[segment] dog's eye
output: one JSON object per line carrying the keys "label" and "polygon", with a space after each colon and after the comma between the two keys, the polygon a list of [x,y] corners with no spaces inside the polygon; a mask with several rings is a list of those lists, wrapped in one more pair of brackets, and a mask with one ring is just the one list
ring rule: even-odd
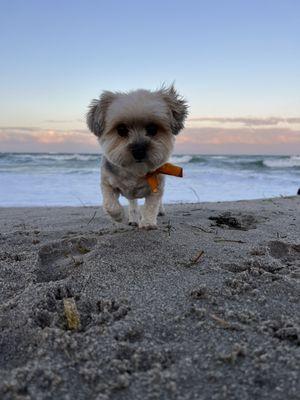
{"label": "dog's eye", "polygon": [[127,137],[128,135],[129,130],[128,129],[126,125],[124,124],[119,124],[116,128],[119,135],[119,136],[123,137]]}
{"label": "dog's eye", "polygon": [[158,126],[155,124],[153,123],[149,123],[151,124],[148,124],[145,128],[147,136],[148,136],[152,137],[156,135],[158,130]]}

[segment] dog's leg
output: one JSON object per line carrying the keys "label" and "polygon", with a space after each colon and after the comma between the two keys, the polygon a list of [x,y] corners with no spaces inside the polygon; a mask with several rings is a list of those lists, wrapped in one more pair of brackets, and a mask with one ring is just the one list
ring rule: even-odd
{"label": "dog's leg", "polygon": [[142,217],[138,227],[149,230],[152,229],[157,229],[157,217],[161,200],[162,197],[162,193],[158,192],[160,193],[152,193],[148,196],[145,199],[145,203],[142,209]]}
{"label": "dog's leg", "polygon": [[164,206],[162,202],[162,199],[161,199],[159,207],[159,210],[158,215],[160,216],[164,216],[165,214],[165,210]]}
{"label": "dog's leg", "polygon": [[102,182],[101,186],[102,190],[103,198],[103,207],[105,211],[109,214],[111,218],[117,222],[123,222],[124,220],[124,212],[123,208],[119,202],[119,193],[111,186],[107,184]]}
{"label": "dog's leg", "polygon": [[137,226],[139,222],[139,212],[138,203],[137,199],[131,199],[133,200],[129,200],[129,225]]}

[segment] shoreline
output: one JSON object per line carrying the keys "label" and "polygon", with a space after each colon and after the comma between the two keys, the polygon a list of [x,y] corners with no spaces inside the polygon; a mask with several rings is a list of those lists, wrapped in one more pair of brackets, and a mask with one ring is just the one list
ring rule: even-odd
{"label": "shoreline", "polygon": [[[297,198],[299,195],[296,193],[295,195],[283,196],[268,197],[248,199],[230,200],[209,201],[205,201],[201,202],[201,201],[190,202],[184,201],[180,202],[180,201],[172,203],[164,203],[164,206],[168,207],[177,206],[184,206],[203,205],[205,206],[211,204],[218,204],[222,203],[226,204],[228,203],[251,202],[266,202],[274,200],[285,199],[290,199]],[[97,204],[92,204],[70,205],[35,205],[31,206],[27,205],[23,206],[18,205],[14,206],[8,205],[9,206],[4,205],[4,206],[0,205],[0,209],[43,209],[48,208],[52,209],[67,208],[102,208],[102,203]],[[127,209],[127,204],[120,204]],[[126,197],[122,197],[123,200],[127,201]],[[145,199],[138,199],[142,201]]]}
{"label": "shoreline", "polygon": [[160,217],[158,231],[145,231],[124,225],[113,225],[100,206],[28,207],[0,207],[0,353],[0,398],[6,400],[14,398],[64,399],[73,398],[105,400],[112,399],[215,399],[283,399],[294,399],[299,395],[300,386],[300,196],[255,200],[175,204],[166,205],[166,216]]}

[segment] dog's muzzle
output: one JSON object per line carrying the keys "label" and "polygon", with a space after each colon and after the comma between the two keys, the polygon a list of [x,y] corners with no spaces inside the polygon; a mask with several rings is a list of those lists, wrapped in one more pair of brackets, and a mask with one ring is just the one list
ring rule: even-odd
{"label": "dog's muzzle", "polygon": [[140,162],[146,158],[147,151],[148,147],[148,144],[145,142],[138,142],[140,143],[135,143],[131,145],[131,152],[134,158],[137,162]]}

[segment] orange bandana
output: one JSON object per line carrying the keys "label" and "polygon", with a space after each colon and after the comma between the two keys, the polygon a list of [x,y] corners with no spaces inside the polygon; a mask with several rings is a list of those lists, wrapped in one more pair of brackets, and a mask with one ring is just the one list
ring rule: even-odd
{"label": "orange bandana", "polygon": [[151,188],[152,192],[157,193],[158,191],[158,180],[157,175],[160,174],[173,175],[171,176],[182,177],[183,175],[183,170],[181,167],[174,165],[170,163],[166,163],[154,171],[150,173],[148,173],[145,177],[148,183]]}

